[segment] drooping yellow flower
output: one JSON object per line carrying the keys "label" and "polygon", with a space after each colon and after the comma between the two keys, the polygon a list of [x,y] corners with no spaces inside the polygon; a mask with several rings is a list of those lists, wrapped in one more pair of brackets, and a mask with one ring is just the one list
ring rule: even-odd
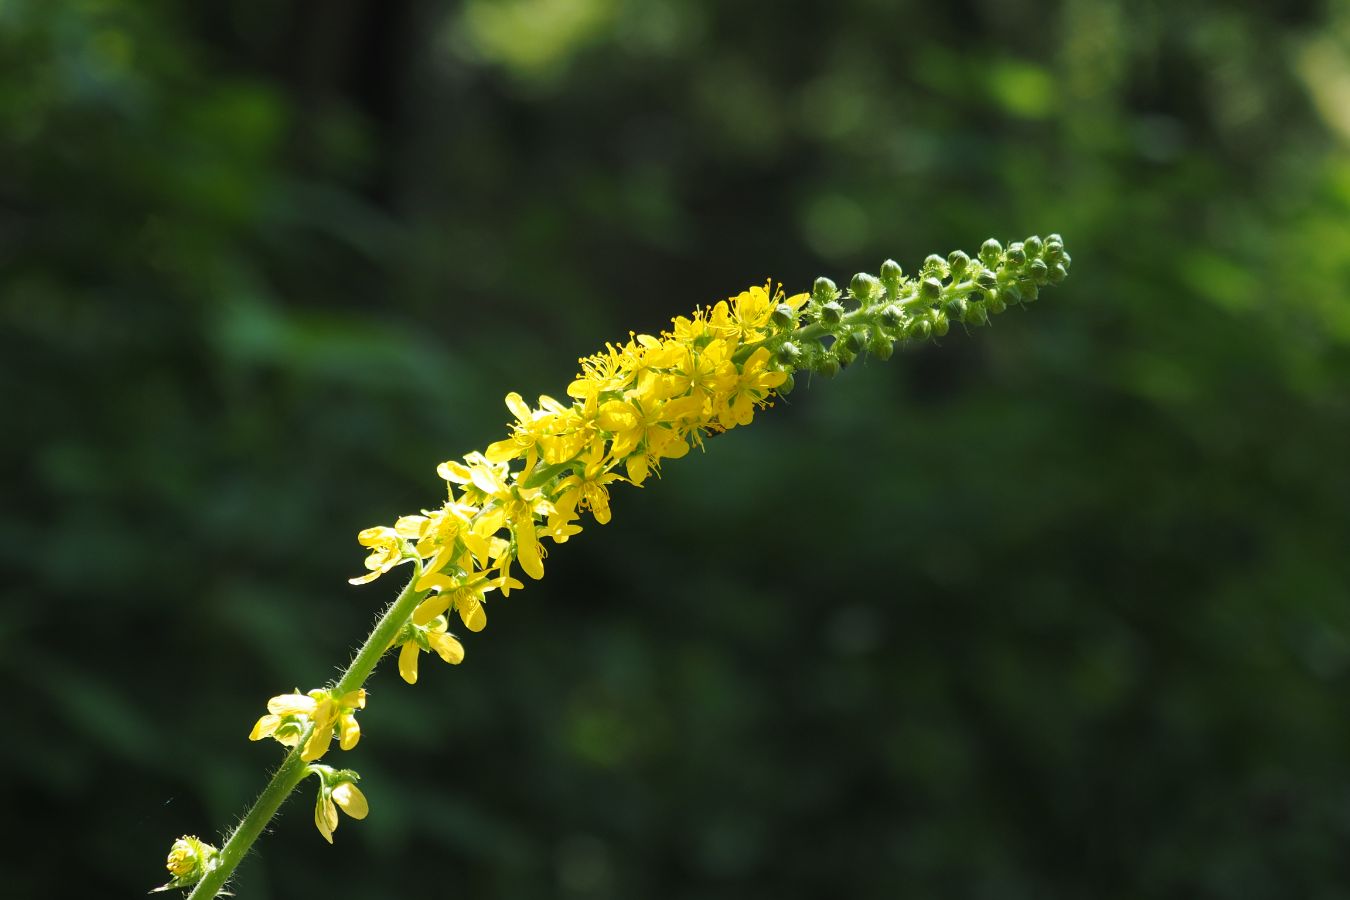
{"label": "drooping yellow flower", "polygon": [[402,645],[398,659],[399,674],[407,684],[416,684],[418,677],[418,660],[421,652],[436,652],[446,663],[457,665],[464,660],[464,647],[454,636],[448,633],[448,623],[444,615],[436,615],[424,626],[411,621],[407,627],[407,635]]}
{"label": "drooping yellow flower", "polygon": [[316,802],[314,820],[317,828],[326,841],[333,844],[333,834],[339,824],[338,808],[354,819],[360,820],[367,817],[369,809],[366,797],[352,780],[340,780],[335,784],[330,786],[328,781],[347,777],[354,778],[356,774],[345,770],[340,773],[333,773],[331,769],[323,768],[327,771],[320,773],[321,783]]}

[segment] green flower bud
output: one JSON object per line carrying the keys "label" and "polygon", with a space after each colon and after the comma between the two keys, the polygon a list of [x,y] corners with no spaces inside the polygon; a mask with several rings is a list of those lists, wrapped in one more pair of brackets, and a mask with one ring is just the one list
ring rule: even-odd
{"label": "green flower bud", "polygon": [[893,304],[889,304],[881,310],[879,317],[879,321],[884,328],[891,329],[896,329],[902,326],[904,322],[904,314],[900,307]]}
{"label": "green flower bud", "polygon": [[934,277],[927,277],[920,283],[919,294],[922,299],[928,302],[936,301],[940,297],[943,285],[941,281]]}
{"label": "green flower bud", "polygon": [[994,289],[997,285],[997,279],[995,273],[987,269],[983,269],[975,279],[978,286],[985,289]]}
{"label": "green flower bud", "polygon": [[821,304],[837,299],[839,292],[834,282],[830,279],[826,277],[818,277],[813,284],[812,295],[812,299]]}
{"label": "green flower bud", "polygon": [[903,275],[902,267],[894,259],[888,259],[882,265],[880,271],[880,280],[890,296],[894,297],[898,292]]}
{"label": "green flower bud", "polygon": [[996,239],[990,238],[983,243],[980,249],[979,254],[980,259],[988,266],[992,267],[996,264],[1002,255],[1003,251],[1002,245]]}
{"label": "green flower bud", "polygon": [[882,284],[876,277],[866,273],[856,273],[850,283],[850,294],[864,304],[869,303],[880,295],[882,291]]}
{"label": "green flower bud", "polygon": [[841,320],[844,313],[843,305],[833,300],[824,304],[820,309],[820,317],[822,322],[829,326],[837,325]]}
{"label": "green flower bud", "polygon": [[1028,268],[1028,272],[1032,279],[1038,284],[1043,284],[1048,280],[1049,272],[1049,268],[1045,261],[1040,259],[1033,259]]}
{"label": "green flower bud", "polygon": [[948,316],[955,319],[963,321],[969,304],[968,300],[961,298],[955,298],[945,303],[945,310]]}
{"label": "green flower bud", "polygon": [[792,373],[788,372],[783,383],[778,386],[775,390],[779,395],[785,396],[791,393],[795,386],[795,379]]}
{"label": "green flower bud", "polygon": [[796,311],[790,306],[786,304],[778,304],[770,316],[771,322],[777,329],[786,329],[795,327],[797,320]]}
{"label": "green flower bud", "polygon": [[1066,273],[1070,269],[1072,260],[1070,256],[1067,252],[1062,252],[1059,262],[1065,269]]}
{"label": "green flower bud", "polygon": [[868,343],[867,349],[870,354],[882,361],[888,360],[893,355],[893,341],[882,333],[876,332],[872,336]]}
{"label": "green flower bud", "polygon": [[1044,249],[1043,256],[1046,262],[1052,265],[1059,262],[1064,257],[1064,249],[1061,243],[1047,242]]}
{"label": "green flower bud", "polygon": [[932,326],[932,331],[935,336],[942,337],[948,333],[949,329],[949,321],[947,317],[944,313],[935,310],[932,314],[933,319]]}
{"label": "green flower bud", "polygon": [[1040,238],[1033,235],[1025,240],[1024,245],[1026,253],[1029,258],[1034,258],[1040,255],[1043,249],[1043,245]]}
{"label": "green flower bud", "polygon": [[1005,303],[1012,304],[1019,304],[1022,300],[1022,293],[1020,287],[1016,284],[1009,284],[999,289],[999,296]]}
{"label": "green flower bud", "polygon": [[968,303],[960,320],[965,324],[975,326],[981,326],[988,323],[987,311],[985,302],[978,301]]}
{"label": "green flower bud", "polygon": [[1018,282],[1017,286],[1021,294],[1022,303],[1028,303],[1033,302],[1038,298],[1039,290],[1037,284],[1033,281],[1029,279],[1024,279]]}
{"label": "green flower bud", "polygon": [[832,348],[834,355],[837,359],[841,368],[846,367],[853,362],[856,357],[857,353],[849,346],[847,341],[839,341]]}
{"label": "green flower bud", "polygon": [[923,339],[928,339],[932,333],[932,321],[927,317],[923,317],[911,321],[907,327],[907,337]]}
{"label": "green flower bud", "polygon": [[796,368],[801,362],[803,354],[801,348],[795,343],[789,341],[784,343],[778,348],[777,357],[779,363],[790,368]]}
{"label": "green flower bud", "polygon": [[1001,290],[991,294],[985,304],[991,316],[1000,314],[1006,310],[1006,303],[1004,297],[1005,291]]}
{"label": "green flower bud", "polygon": [[849,351],[850,354],[855,356],[866,348],[868,333],[866,329],[859,329],[850,331],[842,337],[842,346]]}
{"label": "green flower bud", "polygon": [[1045,240],[1047,244],[1052,243],[1057,243],[1063,246],[1063,239],[1061,235],[1057,233],[1052,233],[1047,236]]}
{"label": "green flower bud", "polygon": [[947,260],[949,272],[952,278],[959,279],[968,268],[970,261],[969,255],[960,250],[956,250],[950,253]]}
{"label": "green flower bud", "polygon": [[1066,278],[1068,273],[1066,268],[1060,263],[1055,263],[1049,270],[1048,279],[1053,284],[1059,284]]}
{"label": "green flower bud", "polygon": [[928,276],[934,276],[940,279],[946,277],[948,273],[947,261],[937,254],[931,254],[925,258],[921,270],[921,274]]}
{"label": "green flower bud", "polygon": [[841,367],[838,359],[833,354],[827,353],[817,359],[813,366],[813,371],[817,374],[827,377],[833,377],[839,373]]}
{"label": "green flower bud", "polygon": [[1026,259],[1026,254],[1023,242],[1012,242],[1008,248],[1005,256],[1007,263],[1014,267],[1019,267],[1025,263]]}

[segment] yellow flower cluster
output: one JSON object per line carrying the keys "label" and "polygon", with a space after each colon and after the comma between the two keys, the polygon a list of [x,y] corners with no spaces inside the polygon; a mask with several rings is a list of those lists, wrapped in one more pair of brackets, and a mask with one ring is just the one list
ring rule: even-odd
{"label": "yellow flower cluster", "polygon": [[419,560],[422,570],[413,589],[428,594],[390,646],[400,645],[399,670],[406,682],[415,683],[420,652],[432,651],[453,665],[463,660],[463,646],[448,631],[447,615],[454,612],[470,632],[486,627],[485,597],[497,589],[504,597],[523,583],[512,576],[514,562],[533,580],[544,577],[545,539],[561,544],[580,531],[580,514],[587,510],[601,525],[610,521],[609,485],[625,481],[639,485],[666,460],[682,457],[706,435],[749,423],[790,375],[776,366],[765,341],[795,327],[807,294],[786,297],[770,283],[672,321],[672,328],[658,337],[644,334],[580,360],[581,372],[567,389],[570,404],[543,395],[534,408],[517,393],[507,394],[506,405],[514,418],[509,436],[463,458],[442,463],[437,469],[449,492],[441,507],[362,531],[357,540],[370,550],[364,575],[350,580],[355,584],[367,583],[401,564]]}

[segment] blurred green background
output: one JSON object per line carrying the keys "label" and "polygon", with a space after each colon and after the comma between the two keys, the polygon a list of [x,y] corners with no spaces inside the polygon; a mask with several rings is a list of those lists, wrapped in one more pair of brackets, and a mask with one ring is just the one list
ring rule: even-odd
{"label": "blurred green background", "polygon": [[362,566],[355,531],[438,501],[435,465],[503,435],[506,391],[561,394],[583,352],[774,276],[797,290],[896,258],[911,271],[926,254],[1059,230],[1076,262],[1069,281],[983,330],[800,385],[788,402],[667,469],[664,480],[614,493],[615,520],[554,551],[546,580],[493,607],[458,670],[428,660],[415,690],[383,668],[372,682],[361,747],[335,761],[362,771],[372,817],[341,825],[334,850],[313,830],[309,786],[292,799],[235,882],[237,897],[694,898],[1350,898],[1350,3],[979,2],[626,0],[127,0],[0,0],[0,391],[4,392],[0,668],[4,681],[4,897],[133,896],[164,880],[163,855],[182,832],[216,840],[258,791],[280,748],[244,739],[268,696],[333,676],[397,584],[348,587]]}

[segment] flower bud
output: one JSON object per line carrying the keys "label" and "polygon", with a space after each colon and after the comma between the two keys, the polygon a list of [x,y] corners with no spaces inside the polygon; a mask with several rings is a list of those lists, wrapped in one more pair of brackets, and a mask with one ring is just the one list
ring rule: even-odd
{"label": "flower bud", "polygon": [[997,285],[997,279],[995,273],[987,269],[983,269],[976,278],[977,285],[987,290],[994,289]]}
{"label": "flower bud", "polygon": [[955,298],[945,303],[945,310],[948,316],[963,322],[970,301],[963,298]]}
{"label": "flower bud", "polygon": [[985,303],[988,311],[991,315],[996,315],[1000,314],[1006,310],[1006,303],[1004,297],[1005,290],[1001,290],[993,292]]}
{"label": "flower bud", "polygon": [[828,326],[838,325],[841,320],[844,313],[844,309],[842,305],[837,302],[832,300],[824,304],[820,310],[820,317],[822,322]]}
{"label": "flower bud", "polygon": [[960,320],[965,324],[975,326],[981,326],[988,323],[986,303],[982,301],[968,302]]}
{"label": "flower bud", "polygon": [[1047,263],[1052,265],[1061,261],[1064,255],[1064,249],[1062,243],[1046,241],[1043,257]]}
{"label": "flower bud", "polygon": [[882,293],[883,288],[882,283],[876,277],[866,273],[856,273],[850,283],[850,294],[864,304],[868,304]]}
{"label": "flower bud", "polygon": [[849,345],[848,341],[842,340],[837,342],[831,349],[841,368],[846,367],[853,362],[857,354]]}
{"label": "flower bud", "polygon": [[1061,263],[1056,263],[1049,269],[1048,278],[1051,284],[1059,284],[1066,278],[1068,273],[1066,267]]}
{"label": "flower bud", "polygon": [[1033,258],[1038,257],[1041,253],[1043,248],[1043,244],[1040,238],[1033,235],[1025,240],[1024,244],[1025,252],[1029,258]]}
{"label": "flower bud", "polygon": [[1002,255],[1003,251],[1002,245],[995,238],[990,238],[983,243],[979,251],[979,256],[982,262],[991,267],[996,264]]}
{"label": "flower bud", "polygon": [[911,320],[907,328],[907,336],[922,339],[928,339],[931,335],[933,331],[933,322],[927,317]]}
{"label": "flower bud", "polygon": [[1008,284],[999,289],[999,296],[1002,301],[1008,304],[1019,304],[1022,300],[1022,294],[1021,290],[1017,284]]}
{"label": "flower bud", "polygon": [[818,304],[823,304],[834,300],[839,296],[839,292],[834,282],[830,279],[826,277],[818,277],[813,284],[812,297]]}
{"label": "flower bud", "polygon": [[784,381],[778,387],[774,389],[777,394],[785,396],[791,393],[795,386],[795,379],[792,373],[788,372]]}
{"label": "flower bud", "polygon": [[889,304],[882,309],[879,316],[879,320],[882,326],[889,329],[897,329],[904,323],[904,313],[899,307],[893,304]]}
{"label": "flower bud", "polygon": [[922,299],[928,302],[936,301],[940,297],[942,290],[942,282],[934,277],[926,277],[920,284],[919,294]]}
{"label": "flower bud", "polygon": [[898,292],[903,275],[902,267],[894,259],[888,259],[882,265],[880,271],[880,280],[889,295],[894,297]]}
{"label": "flower bud", "polygon": [[790,368],[795,368],[802,362],[802,350],[798,345],[790,341],[783,343],[778,349],[777,356],[779,363]]}
{"label": "flower bud", "polygon": [[1005,255],[1006,262],[1014,267],[1019,267],[1025,263],[1026,259],[1026,254],[1023,242],[1013,242],[1009,246]]}
{"label": "flower bud", "polygon": [[873,334],[868,342],[867,351],[876,358],[882,361],[888,360],[893,354],[893,340],[878,331]]}
{"label": "flower bud", "polygon": [[817,358],[813,366],[813,371],[825,377],[834,377],[840,370],[840,364],[838,359],[831,353],[826,353]]}
{"label": "flower bud", "polygon": [[951,252],[947,259],[949,272],[952,278],[959,279],[964,274],[968,267],[970,262],[969,256],[961,250],[956,250]]}
{"label": "flower bud", "polygon": [[1049,268],[1045,261],[1041,259],[1033,259],[1028,267],[1028,272],[1031,277],[1038,285],[1043,284],[1048,280],[1049,274]]}
{"label": "flower bud", "polygon": [[933,334],[937,337],[943,337],[949,332],[949,321],[947,317],[944,313],[935,310],[932,314],[933,319],[932,328]]}
{"label": "flower bud", "polygon": [[941,279],[946,277],[948,273],[948,267],[945,259],[937,254],[931,254],[925,258],[920,270],[920,274],[924,276],[935,277]]}
{"label": "flower bud", "polygon": [[787,304],[778,304],[775,308],[771,315],[771,322],[776,328],[784,330],[795,327],[797,320],[796,312],[792,307]]}
{"label": "flower bud", "polygon": [[1021,295],[1021,299],[1023,303],[1028,303],[1033,302],[1038,298],[1039,290],[1037,284],[1033,281],[1029,279],[1024,279],[1018,282],[1017,286]]}
{"label": "flower bud", "polygon": [[863,351],[866,345],[868,334],[866,329],[851,330],[842,337],[842,345],[850,354],[854,356]]}
{"label": "flower bud", "polygon": [[174,842],[166,860],[166,867],[172,877],[171,881],[151,892],[160,892],[194,885],[217,865],[219,852],[214,846],[194,836],[183,836]]}

